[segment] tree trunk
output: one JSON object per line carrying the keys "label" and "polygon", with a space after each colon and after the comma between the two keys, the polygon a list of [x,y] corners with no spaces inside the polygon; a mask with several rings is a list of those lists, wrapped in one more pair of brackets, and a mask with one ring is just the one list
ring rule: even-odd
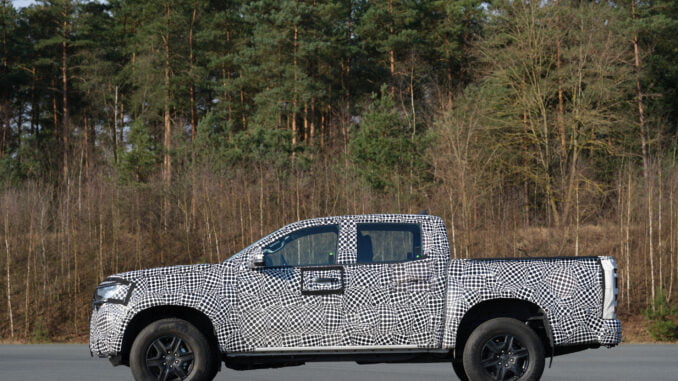
{"label": "tree trunk", "polygon": [[197,17],[197,2],[194,1],[189,32],[189,79],[190,83],[189,90],[190,101],[191,135],[191,141],[193,142],[197,135],[197,122],[196,101],[195,96],[194,69],[195,62],[194,53],[194,28]]}
{"label": "tree trunk", "polygon": [[291,126],[292,132],[292,146],[295,146],[297,143],[297,138],[298,134],[297,127],[297,87],[298,75],[297,77],[298,67],[297,57],[298,43],[298,25],[294,25],[293,40],[293,65],[294,71],[293,92],[292,109],[293,107],[292,114]]}
{"label": "tree trunk", "polygon": [[30,281],[32,269],[31,268],[31,259],[34,257],[33,222],[34,221],[32,212],[31,211],[29,226],[28,250],[26,264],[26,269],[24,290],[25,294],[24,315],[24,339],[29,339],[30,323],[29,317],[31,314],[29,314],[31,302],[31,285]]}
{"label": "tree trunk", "polygon": [[[69,149],[70,127],[70,121],[68,97],[69,88],[68,85],[68,47],[65,40],[61,45],[62,50],[61,65],[62,87],[62,127],[61,131],[62,145],[62,175],[64,181],[68,181],[69,171]],[[63,34],[64,41],[67,37],[67,32],[68,24],[65,20],[63,23]]]}
{"label": "tree trunk", "polygon": [[[663,290],[664,281],[663,270],[663,257],[662,228],[662,212],[662,197],[663,193],[662,180],[662,172],[660,167],[658,170],[658,193],[657,198],[658,208],[657,217],[658,215],[657,237],[658,241],[657,242],[658,271],[659,272],[658,283],[658,289]],[[666,298],[670,295],[665,295]]]}
{"label": "tree trunk", "polygon": [[[59,120],[58,101],[56,92],[52,92],[52,113],[54,133],[55,141],[59,142],[60,132],[59,130],[60,128]],[[51,89],[55,89],[57,85],[56,79],[52,77],[51,82]]]}
{"label": "tree trunk", "polygon": [[627,199],[626,216],[625,239],[625,253],[626,275],[626,295],[627,309],[630,309],[630,272],[631,268],[630,261],[630,239],[631,209],[632,183],[630,165],[629,167],[628,172],[628,190]]}
{"label": "tree trunk", "polygon": [[[0,159],[3,156],[7,142],[8,132],[10,128],[11,113],[10,88],[4,88],[0,90]],[[5,0],[2,1],[2,29],[1,33],[2,43],[2,60],[0,73],[0,77],[5,77],[9,75],[8,47],[7,36],[7,24],[6,26],[8,2]]]}
{"label": "tree trunk", "polygon": [[310,124],[309,141],[309,145],[313,145],[315,136],[315,98],[312,98],[311,103],[311,117]]}
{"label": "tree trunk", "polygon": [[10,263],[11,261],[10,248],[8,239],[9,231],[9,218],[6,212],[4,223],[4,240],[6,251],[6,286],[7,298],[8,314],[10,329],[10,334],[11,338],[14,338],[14,324],[11,297],[12,292],[11,287],[12,282],[11,277]]}
{"label": "tree trunk", "polygon": [[114,159],[114,163],[117,164],[118,162],[118,141],[117,137],[118,115],[118,87],[116,84],[114,94],[114,118],[112,132],[113,154]]}
{"label": "tree trunk", "polygon": [[247,118],[245,104],[245,94],[244,89],[241,85],[240,90],[240,94],[241,112],[241,116],[242,128],[244,131],[247,127]]}
{"label": "tree trunk", "polygon": [[31,110],[30,123],[31,133],[34,137],[34,144],[37,144],[37,129],[39,114],[39,105],[37,99],[37,78],[36,68],[32,67],[30,71],[31,73]]}
{"label": "tree trunk", "polygon": [[[395,75],[395,53],[393,49],[389,49],[389,65],[391,77]],[[388,3],[388,12],[391,17],[393,16],[393,0],[389,0]],[[389,27],[389,32],[392,36],[394,34],[394,30],[393,25],[392,23]]]}
{"label": "tree trunk", "polygon": [[90,159],[90,130],[88,117],[84,115],[83,124],[83,160],[84,176],[85,180],[89,179]]}
{"label": "tree trunk", "polygon": [[306,103],[305,102],[304,107],[303,126],[303,130],[304,142],[308,145],[309,141],[309,137],[308,118],[309,118],[308,111],[308,104]]}
{"label": "tree trunk", "polygon": [[163,155],[163,169],[162,174],[163,182],[168,186],[171,182],[171,175],[172,165],[171,160],[172,136],[170,105],[171,97],[170,82],[172,74],[170,63],[170,57],[171,53],[170,48],[170,23],[171,11],[168,3],[165,6],[166,15],[166,33],[163,37],[164,41],[164,84],[165,88],[164,95],[164,133],[163,146],[164,150]]}
{"label": "tree trunk", "polygon": [[[645,188],[647,195],[648,232],[649,248],[648,254],[650,265],[651,291],[651,304],[654,312],[655,306],[654,302],[655,298],[655,275],[654,264],[653,241],[653,210],[649,170],[648,141],[648,133],[645,121],[644,98],[640,79],[641,63],[639,49],[638,33],[634,33],[633,40],[635,77],[636,83],[636,98],[641,136],[641,147],[643,170],[643,176]],[[632,20],[636,20],[636,0],[631,0],[631,4]]]}
{"label": "tree trunk", "polygon": [[119,116],[118,121],[119,119],[119,131],[118,142],[119,146],[124,146],[124,131],[125,121],[124,123],[125,116],[125,112],[124,93],[120,94],[119,107],[120,107]]}
{"label": "tree trunk", "polygon": [[[395,53],[393,49],[389,49],[389,68],[392,79],[395,77]],[[393,16],[393,0],[388,0],[388,12],[391,17]],[[392,22],[389,28],[389,32],[391,36],[395,33]],[[395,94],[395,86],[392,86],[391,91],[392,89],[392,95],[395,99],[396,92]]]}
{"label": "tree trunk", "polygon": [[[564,163],[566,159],[566,137],[564,121],[564,99],[561,68],[562,64],[561,43],[560,35],[557,33],[556,42],[556,60],[557,80],[558,86],[557,125],[560,142],[560,159],[561,163]],[[560,31],[560,17],[558,13],[556,17],[556,29],[559,34]],[[560,6],[560,0],[556,0],[556,7]]]}

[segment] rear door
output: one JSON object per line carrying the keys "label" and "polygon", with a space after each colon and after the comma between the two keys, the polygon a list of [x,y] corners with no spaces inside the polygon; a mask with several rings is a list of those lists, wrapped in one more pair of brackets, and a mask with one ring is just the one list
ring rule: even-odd
{"label": "rear door", "polygon": [[433,249],[432,232],[426,221],[405,223],[358,223],[354,225],[353,234],[355,238],[354,262],[346,267],[347,282],[343,302],[343,309],[346,316],[346,329],[352,346],[416,348],[437,348],[440,344],[445,293],[443,261]]}

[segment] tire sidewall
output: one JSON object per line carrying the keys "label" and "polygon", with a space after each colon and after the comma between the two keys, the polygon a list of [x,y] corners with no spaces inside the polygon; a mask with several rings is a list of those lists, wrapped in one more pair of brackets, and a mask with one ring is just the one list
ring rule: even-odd
{"label": "tire sidewall", "polygon": [[529,362],[527,370],[519,379],[521,381],[535,381],[540,379],[544,369],[544,348],[541,341],[534,331],[521,321],[510,318],[496,318],[483,323],[473,331],[465,345],[463,355],[463,362],[466,373],[471,381],[484,381],[490,378],[480,364],[480,354],[486,342],[492,338],[499,335],[509,334],[513,336],[528,350],[529,356]]}
{"label": "tire sidewall", "polygon": [[136,337],[131,348],[130,355],[130,365],[134,378],[139,381],[155,380],[157,379],[145,366],[146,351],[153,341],[162,336],[176,336],[184,340],[191,349],[194,355],[193,365],[192,370],[185,381],[198,381],[211,380],[215,374],[216,365],[215,356],[205,336],[194,326],[188,322],[180,319],[172,318],[155,321],[145,327]]}

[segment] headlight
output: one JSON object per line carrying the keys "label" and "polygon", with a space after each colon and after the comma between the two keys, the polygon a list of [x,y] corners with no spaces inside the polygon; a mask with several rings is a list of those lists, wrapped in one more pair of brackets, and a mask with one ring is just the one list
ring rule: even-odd
{"label": "headlight", "polygon": [[120,278],[107,278],[97,287],[94,296],[93,305],[97,307],[104,303],[108,303],[127,304],[134,288],[134,283],[128,281]]}

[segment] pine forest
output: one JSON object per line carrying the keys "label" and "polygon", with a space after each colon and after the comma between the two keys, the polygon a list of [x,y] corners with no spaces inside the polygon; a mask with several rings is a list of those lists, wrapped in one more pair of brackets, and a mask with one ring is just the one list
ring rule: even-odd
{"label": "pine forest", "polygon": [[498,257],[615,256],[619,269],[619,309],[627,340],[678,340],[678,69],[678,2],[671,0],[102,0],[40,0],[24,7],[0,1],[0,342],[86,341],[93,288],[109,274],[141,268],[222,261],[264,235],[288,223],[310,217],[371,213],[428,213],[445,218],[454,258]]}

